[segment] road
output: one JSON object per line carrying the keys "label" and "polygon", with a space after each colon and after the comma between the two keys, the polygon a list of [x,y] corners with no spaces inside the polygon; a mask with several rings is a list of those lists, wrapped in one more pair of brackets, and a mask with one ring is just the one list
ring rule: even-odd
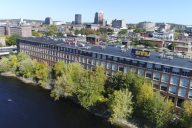
{"label": "road", "polygon": [[5,47],[0,47],[0,53],[7,52],[9,52],[17,50],[17,47],[9,47],[3,48]]}
{"label": "road", "polygon": [[0,56],[3,55],[8,55],[9,53],[9,52],[17,50],[17,47],[0,47]]}

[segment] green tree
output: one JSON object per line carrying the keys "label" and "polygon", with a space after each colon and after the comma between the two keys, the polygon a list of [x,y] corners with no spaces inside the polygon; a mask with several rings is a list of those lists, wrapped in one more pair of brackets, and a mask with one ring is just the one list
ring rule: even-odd
{"label": "green tree", "polygon": [[155,49],[155,52],[159,52],[161,50],[159,49]]}
{"label": "green tree", "polygon": [[107,40],[105,39],[103,39],[102,42],[107,42]]}
{"label": "green tree", "polygon": [[[107,78],[105,75],[105,72],[104,67],[100,66],[96,66],[93,72],[88,75],[84,75],[83,79],[78,91],[78,98],[80,102],[80,104],[84,107],[94,106],[98,101],[103,98],[102,92],[103,94],[104,90],[104,86],[106,82]],[[85,74],[87,74],[86,72]]]}
{"label": "green tree", "polygon": [[162,50],[164,51],[162,52],[167,53],[167,50],[165,49]]}
{"label": "green tree", "polygon": [[152,125],[154,127],[155,127],[159,128],[164,126],[164,127],[166,126],[168,121],[169,121],[173,118],[174,106],[172,102],[173,101],[164,100],[164,97],[160,95],[160,92],[155,92],[153,97],[151,101],[146,104],[144,104],[143,111],[144,115]]}
{"label": "green tree", "polygon": [[63,36],[63,33],[61,32],[57,32],[56,35],[59,36]]}
{"label": "green tree", "polygon": [[46,62],[40,63],[36,62],[38,63],[35,63],[35,75],[38,80],[38,84],[39,82],[43,87],[45,84],[45,83],[47,80],[49,73],[48,64]]}
{"label": "green tree", "polygon": [[192,102],[190,99],[189,101],[185,101],[182,105],[183,109],[183,111],[181,115],[180,121],[181,121],[183,127],[186,128],[192,128],[192,120],[191,122],[192,116]]}
{"label": "green tree", "polygon": [[21,61],[19,65],[19,73],[23,75],[23,77],[27,77],[27,78],[32,76],[33,74],[34,76],[35,66],[34,62],[30,59],[26,59],[26,60]]}
{"label": "green tree", "polygon": [[170,48],[168,49],[174,50],[175,46],[179,45],[175,43],[173,43],[167,47]]}
{"label": "green tree", "polygon": [[123,29],[118,33],[122,34],[126,34],[127,33],[127,29]]}
{"label": "green tree", "polygon": [[10,37],[8,42],[6,42],[10,45],[17,45],[17,38],[22,36],[15,34]]}
{"label": "green tree", "polygon": [[33,31],[32,34],[32,36],[38,36],[39,33],[37,31]]}
{"label": "green tree", "polygon": [[0,47],[3,47],[2,43],[0,43]]}
{"label": "green tree", "polygon": [[17,61],[20,62],[27,59],[30,59],[30,56],[22,52],[20,52],[17,56]]}
{"label": "green tree", "polygon": [[104,38],[107,39],[108,37],[107,33],[106,35],[105,33]]}
{"label": "green tree", "polygon": [[76,29],[75,31],[75,35],[77,35],[81,33],[80,30]]}
{"label": "green tree", "polygon": [[10,63],[8,58],[5,57],[1,59],[0,62],[0,72],[8,72],[10,69]]}
{"label": "green tree", "polygon": [[66,65],[64,61],[61,61],[57,62],[53,68],[54,74],[55,72],[55,77],[62,76],[64,74],[64,70],[66,70]]}
{"label": "green tree", "polygon": [[[55,100],[59,100],[59,97],[66,96],[66,93],[65,92],[67,92],[67,94],[71,94],[68,96],[74,96],[72,95],[77,94],[77,91],[80,85],[81,80],[83,76],[84,70],[83,70],[81,65],[82,64],[74,62],[76,63],[71,63],[67,65],[66,64],[63,68],[63,66],[57,66],[60,68],[57,68],[63,70],[62,75],[63,76],[58,76],[57,79],[56,83],[53,90],[51,92],[51,97],[55,97]],[[62,62],[57,62],[60,63]]]}
{"label": "green tree", "polygon": [[81,31],[81,35],[85,35],[86,32],[84,28],[83,28],[79,31]]}
{"label": "green tree", "polygon": [[129,89],[121,89],[123,90],[115,91],[114,92],[110,97],[108,101],[108,110],[111,115],[112,118],[111,119],[110,118],[111,122],[113,122],[118,118],[122,119],[128,117],[132,114],[133,110],[132,93],[127,90]]}
{"label": "green tree", "polygon": [[177,31],[174,35],[174,36],[175,41],[178,37],[179,33]]}
{"label": "green tree", "polygon": [[142,29],[138,28],[137,28],[133,31],[136,33],[142,33],[144,31]]}

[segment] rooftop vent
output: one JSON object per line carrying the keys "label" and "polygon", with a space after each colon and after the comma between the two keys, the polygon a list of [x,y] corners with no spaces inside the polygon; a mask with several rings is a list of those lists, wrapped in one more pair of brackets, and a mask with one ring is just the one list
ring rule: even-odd
{"label": "rooftop vent", "polygon": [[126,49],[121,49],[121,52],[126,52]]}
{"label": "rooftop vent", "polygon": [[167,56],[167,60],[168,59],[172,60],[173,58],[173,56]]}
{"label": "rooftop vent", "polygon": [[101,46],[101,49],[106,49],[106,46]]}
{"label": "rooftop vent", "polygon": [[85,47],[85,49],[91,49],[91,47]]}

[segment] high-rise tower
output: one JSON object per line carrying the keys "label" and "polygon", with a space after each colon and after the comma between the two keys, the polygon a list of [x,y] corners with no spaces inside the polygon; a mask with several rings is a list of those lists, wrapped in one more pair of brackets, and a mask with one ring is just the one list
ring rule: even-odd
{"label": "high-rise tower", "polygon": [[95,15],[94,24],[102,24],[102,22],[104,18],[104,13],[102,12],[96,12]]}
{"label": "high-rise tower", "polygon": [[75,14],[75,24],[81,24],[81,18],[82,18],[81,14]]}

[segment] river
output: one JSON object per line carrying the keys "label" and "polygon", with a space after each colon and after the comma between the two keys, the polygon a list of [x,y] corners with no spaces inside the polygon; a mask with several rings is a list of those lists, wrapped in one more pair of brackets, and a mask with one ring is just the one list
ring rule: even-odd
{"label": "river", "polygon": [[[60,101],[54,101],[54,99],[50,97],[50,91],[43,89],[36,85],[30,84],[26,84],[16,78],[12,77],[8,77],[0,76],[0,128],[118,128],[110,124],[106,120],[91,114],[90,112],[78,105],[70,101],[63,99],[58,100]],[[8,99],[13,99],[10,103]]]}

